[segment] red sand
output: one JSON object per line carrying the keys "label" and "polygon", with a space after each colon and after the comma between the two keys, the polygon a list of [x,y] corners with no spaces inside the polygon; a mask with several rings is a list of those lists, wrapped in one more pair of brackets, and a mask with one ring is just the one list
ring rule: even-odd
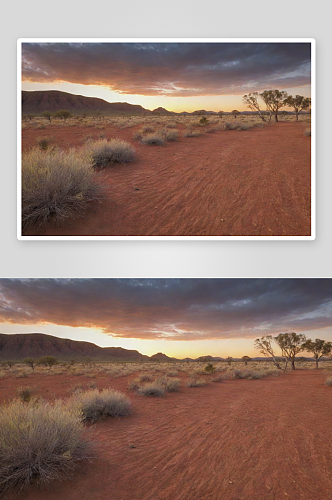
{"label": "red sand", "polygon": [[[332,494],[332,388],[323,384],[329,372],[300,370],[277,378],[271,377],[259,380],[233,380],[198,388],[182,388],[181,392],[158,398],[141,397],[125,389],[133,376],[113,380],[93,379],[99,387],[113,387],[127,392],[133,400],[134,410],[132,416],[99,422],[96,426],[96,457],[88,467],[77,472],[72,478],[43,492],[31,489],[18,498],[26,500],[232,500],[332,500]],[[40,385],[38,393],[59,396],[67,394],[66,390],[74,384],[92,382],[84,377],[65,376],[42,377],[25,380],[1,380],[2,398],[14,397],[17,385]]]}
{"label": "red sand", "polygon": [[142,145],[132,140],[133,132],[139,127],[120,130],[109,127],[104,130],[89,128],[51,126],[44,130],[23,129],[23,149],[35,146],[37,137],[54,136],[54,142],[62,147],[82,145],[82,140],[88,133],[96,137],[101,131],[107,138],[116,137],[131,141],[137,149],[138,159],[133,164],[113,166],[100,173],[99,182],[105,186],[106,198],[102,203],[95,203],[83,218],[69,221],[60,227],[49,224],[43,231],[35,232],[30,230],[26,235],[104,236],[119,235],[156,236],[306,236],[311,234],[310,221],[310,194],[311,178],[310,155],[310,138],[303,135],[306,123],[278,123],[262,129],[253,129],[246,131],[222,131],[193,138],[180,137],[180,141],[162,146],[152,146]]}

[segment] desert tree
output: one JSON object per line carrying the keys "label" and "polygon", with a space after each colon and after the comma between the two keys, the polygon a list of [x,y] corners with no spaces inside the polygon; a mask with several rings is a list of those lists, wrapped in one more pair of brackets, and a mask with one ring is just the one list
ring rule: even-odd
{"label": "desert tree", "polygon": [[72,116],[71,112],[70,112],[67,110],[58,110],[60,111],[56,111],[53,115],[54,117],[59,118],[65,121],[67,119]]}
{"label": "desert tree", "polygon": [[311,99],[309,98],[305,98],[304,96],[296,95],[295,97],[291,96],[288,96],[285,101],[286,105],[293,108],[296,115],[296,119],[298,122],[298,115],[300,111],[309,109],[311,105]]}
{"label": "desert tree", "polygon": [[33,358],[29,357],[28,357],[24,359],[23,362],[25,364],[32,368],[33,372],[35,367],[36,362]]}
{"label": "desert tree", "polygon": [[234,359],[230,356],[229,355],[226,359],[227,362],[230,366],[231,364],[233,360]]}
{"label": "desert tree", "polygon": [[269,112],[274,115],[276,123],[278,120],[278,112],[280,108],[286,105],[286,100],[288,97],[287,91],[273,90],[264,90],[260,95],[266,105]]}
{"label": "desert tree", "polygon": [[42,117],[43,117],[49,120],[50,123],[51,121],[52,116],[51,112],[47,111],[45,111],[42,113]]}
{"label": "desert tree", "polygon": [[244,362],[246,366],[248,362],[252,360],[251,359],[250,357],[245,355],[245,356],[242,357],[243,362],[244,360]]}
{"label": "desert tree", "polygon": [[219,111],[218,114],[221,120],[222,120],[222,116],[223,118],[224,111]]}
{"label": "desert tree", "polygon": [[259,96],[258,92],[254,92],[243,96],[243,103],[247,105],[252,111],[257,111],[261,120],[265,122],[266,120],[264,115],[263,114],[258,101]]}
{"label": "desert tree", "polygon": [[237,110],[232,110],[231,114],[235,117],[234,118],[235,120],[237,116],[240,112]]}
{"label": "desert tree", "polygon": [[316,368],[318,368],[318,365],[319,361],[322,357],[322,356],[331,354],[332,348],[332,342],[328,342],[320,339],[315,339],[315,341],[308,339],[304,344],[304,350],[313,354],[316,364]]}
{"label": "desert tree", "polygon": [[294,332],[290,332],[286,333],[281,333],[276,336],[274,340],[278,345],[281,350],[283,356],[286,360],[286,365],[288,359],[291,361],[292,370],[295,370],[295,358],[297,354],[305,350],[304,345],[307,339],[304,334],[297,334]]}
{"label": "desert tree", "polygon": [[276,357],[273,347],[273,339],[272,335],[268,335],[255,340],[255,345],[254,343],[255,348],[260,350],[260,353],[264,355],[266,357],[271,357],[272,360],[275,365],[278,369],[282,369],[281,368],[280,364]]}
{"label": "desert tree", "polygon": [[56,358],[52,356],[43,356],[37,360],[38,364],[46,366],[48,366],[49,370],[53,367],[52,366],[56,365],[58,362]]}

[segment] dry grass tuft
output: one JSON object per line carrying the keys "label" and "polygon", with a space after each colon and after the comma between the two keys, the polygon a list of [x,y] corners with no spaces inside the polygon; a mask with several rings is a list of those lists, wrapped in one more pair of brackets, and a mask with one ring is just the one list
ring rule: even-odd
{"label": "dry grass tuft", "polygon": [[60,400],[54,404],[44,403],[27,404],[19,400],[15,400],[10,403],[1,407],[0,412],[0,492],[5,493],[11,490],[21,490],[32,483],[40,487],[47,485],[53,481],[58,481],[71,475],[73,471],[79,463],[88,458],[89,450],[89,444],[84,438],[84,430],[80,414],[75,410],[65,407]]}
{"label": "dry grass tuft", "polygon": [[325,385],[330,386],[332,386],[332,377],[330,377],[326,379],[325,384]]}
{"label": "dry grass tuft", "polygon": [[77,393],[73,398],[71,402],[72,406],[78,409],[82,414],[83,421],[90,421],[94,422],[104,417],[117,417],[126,416],[131,413],[131,400],[119,391],[109,389],[105,389],[100,392],[98,389],[94,389],[84,392]]}
{"label": "dry grass tuft", "polygon": [[186,386],[189,387],[202,387],[207,385],[207,383],[206,381],[202,379],[191,378],[186,382]]}
{"label": "dry grass tuft", "polygon": [[307,129],[304,131],[304,135],[310,137],[311,135],[311,129]]}
{"label": "dry grass tuft", "polygon": [[148,383],[138,387],[137,390],[138,394],[145,396],[163,396],[165,393],[165,388],[159,383],[155,382],[151,382],[149,383]]}
{"label": "dry grass tuft", "polygon": [[63,151],[58,149],[43,151],[35,148],[22,155],[22,223],[23,227],[34,225],[40,227],[52,218],[57,224],[68,218],[81,216],[87,207],[88,202],[101,198],[101,188],[93,181],[94,173],[89,159],[81,153],[74,149]]}
{"label": "dry grass tuft", "polygon": [[87,144],[86,149],[87,153],[91,158],[93,167],[104,168],[111,164],[118,163],[122,164],[131,162],[135,160],[136,154],[135,148],[129,143],[123,140],[117,139],[112,139],[108,142],[107,139],[102,139]]}
{"label": "dry grass tuft", "polygon": [[144,136],[142,136],[140,140],[141,140],[142,144],[149,145],[163,145],[165,142],[165,137],[162,133],[158,132],[153,132],[155,133],[150,133]]}

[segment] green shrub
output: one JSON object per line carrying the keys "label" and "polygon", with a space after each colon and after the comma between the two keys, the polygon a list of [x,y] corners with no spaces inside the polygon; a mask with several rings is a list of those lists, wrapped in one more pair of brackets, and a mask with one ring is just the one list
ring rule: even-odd
{"label": "green shrub", "polygon": [[68,409],[59,401],[52,405],[46,402],[31,404],[26,404],[19,400],[15,400],[0,408],[0,492],[5,493],[13,489],[21,490],[32,482],[37,486],[44,486],[53,481],[58,481],[71,475],[77,464],[89,457],[89,444],[84,438],[84,430],[80,415],[77,411]]}
{"label": "green shrub", "polygon": [[205,372],[210,373],[214,373],[215,371],[215,367],[212,363],[209,363],[205,366],[204,370]]}
{"label": "green shrub", "polygon": [[32,387],[27,386],[25,387],[20,387],[17,389],[17,393],[21,399],[21,400],[25,402],[29,402],[34,392],[34,388]]}
{"label": "green shrub", "polygon": [[37,144],[41,150],[46,150],[48,149],[50,144],[52,140],[50,137],[39,137],[41,138],[37,138],[36,141]]}
{"label": "green shrub", "polygon": [[35,226],[40,227],[51,219],[58,223],[62,222],[68,218],[81,216],[87,207],[88,202],[101,198],[101,187],[94,182],[94,174],[90,159],[74,149],[63,151],[58,149],[44,151],[37,149],[33,149],[22,155],[22,227]]}

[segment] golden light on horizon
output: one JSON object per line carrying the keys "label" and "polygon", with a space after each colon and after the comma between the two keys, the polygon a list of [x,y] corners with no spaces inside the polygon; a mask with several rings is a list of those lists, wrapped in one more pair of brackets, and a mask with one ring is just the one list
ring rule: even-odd
{"label": "golden light on horizon", "polygon": [[[213,111],[217,112],[221,110],[225,112],[230,112],[235,109],[242,111],[250,111],[242,102],[242,97],[247,92],[243,91],[243,95],[225,95],[176,97],[163,95],[147,96],[135,94],[124,94],[112,91],[110,88],[103,86],[78,84],[65,82],[43,83],[22,81],[22,90],[29,91],[36,91],[57,90],[70,93],[76,95],[82,95],[88,97],[93,97],[102,99],[108,102],[124,102],[135,105],[140,105],[146,109],[151,110],[161,107],[177,113],[185,112],[193,112],[199,110]],[[310,84],[305,86],[287,89],[288,93],[292,95],[298,94],[307,97],[311,97],[310,88]],[[285,110],[290,110],[291,108],[284,107]]]}

